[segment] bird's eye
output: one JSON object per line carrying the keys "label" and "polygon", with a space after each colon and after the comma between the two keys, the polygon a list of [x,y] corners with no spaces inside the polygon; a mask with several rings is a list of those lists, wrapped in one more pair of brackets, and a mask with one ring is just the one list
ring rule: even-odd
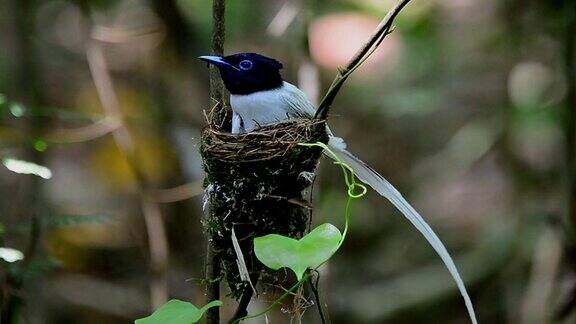
{"label": "bird's eye", "polygon": [[244,70],[248,70],[252,69],[253,65],[252,61],[248,60],[244,60],[239,63],[239,65],[240,69]]}

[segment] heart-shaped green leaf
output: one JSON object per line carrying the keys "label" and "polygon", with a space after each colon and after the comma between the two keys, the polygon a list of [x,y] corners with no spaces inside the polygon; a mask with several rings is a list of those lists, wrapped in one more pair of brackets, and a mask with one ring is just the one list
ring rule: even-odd
{"label": "heart-shaped green leaf", "polygon": [[145,318],[139,319],[134,322],[137,324],[190,324],[198,322],[198,321],[209,308],[223,305],[223,303],[218,300],[210,302],[203,307],[199,309],[193,304],[179,300],[174,299],[169,301],[156,310],[153,314]]}
{"label": "heart-shaped green leaf", "polygon": [[307,268],[314,268],[320,265],[331,257],[338,248],[342,235],[336,226],[326,223],[319,226],[299,240],[276,234],[271,234],[254,239],[254,250],[257,257],[263,264],[272,269],[277,270],[284,267],[292,269],[300,281]]}

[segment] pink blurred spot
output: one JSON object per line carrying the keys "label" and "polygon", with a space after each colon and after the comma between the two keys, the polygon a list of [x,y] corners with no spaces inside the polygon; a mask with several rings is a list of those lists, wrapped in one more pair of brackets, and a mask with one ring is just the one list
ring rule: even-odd
{"label": "pink blurred spot", "polygon": [[[369,38],[375,30],[380,20],[370,16],[357,13],[338,13],[322,17],[317,19],[311,23],[309,31],[309,44],[312,57],[316,63],[326,68],[334,69],[339,66],[344,66],[364,44]],[[364,66],[378,65],[383,62],[390,63],[397,55],[400,49],[400,41],[397,31],[387,36],[376,52],[366,62]]]}

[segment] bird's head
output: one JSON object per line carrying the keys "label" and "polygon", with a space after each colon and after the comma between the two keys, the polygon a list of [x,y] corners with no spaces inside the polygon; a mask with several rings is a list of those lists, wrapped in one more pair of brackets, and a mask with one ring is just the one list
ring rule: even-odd
{"label": "bird's head", "polygon": [[222,57],[220,56],[200,56],[199,59],[214,65],[219,69],[221,77],[226,87],[231,94],[245,95],[260,91],[270,90],[280,87],[283,81],[280,72],[282,64],[276,60],[256,53],[239,53]]}

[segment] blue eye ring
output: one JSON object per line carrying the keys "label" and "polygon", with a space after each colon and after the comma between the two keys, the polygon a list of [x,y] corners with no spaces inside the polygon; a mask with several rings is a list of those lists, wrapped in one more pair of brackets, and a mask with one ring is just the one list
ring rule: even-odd
{"label": "blue eye ring", "polygon": [[239,64],[239,68],[242,70],[246,70],[244,71],[251,70],[253,68],[253,64],[252,61],[248,60],[242,60]]}

